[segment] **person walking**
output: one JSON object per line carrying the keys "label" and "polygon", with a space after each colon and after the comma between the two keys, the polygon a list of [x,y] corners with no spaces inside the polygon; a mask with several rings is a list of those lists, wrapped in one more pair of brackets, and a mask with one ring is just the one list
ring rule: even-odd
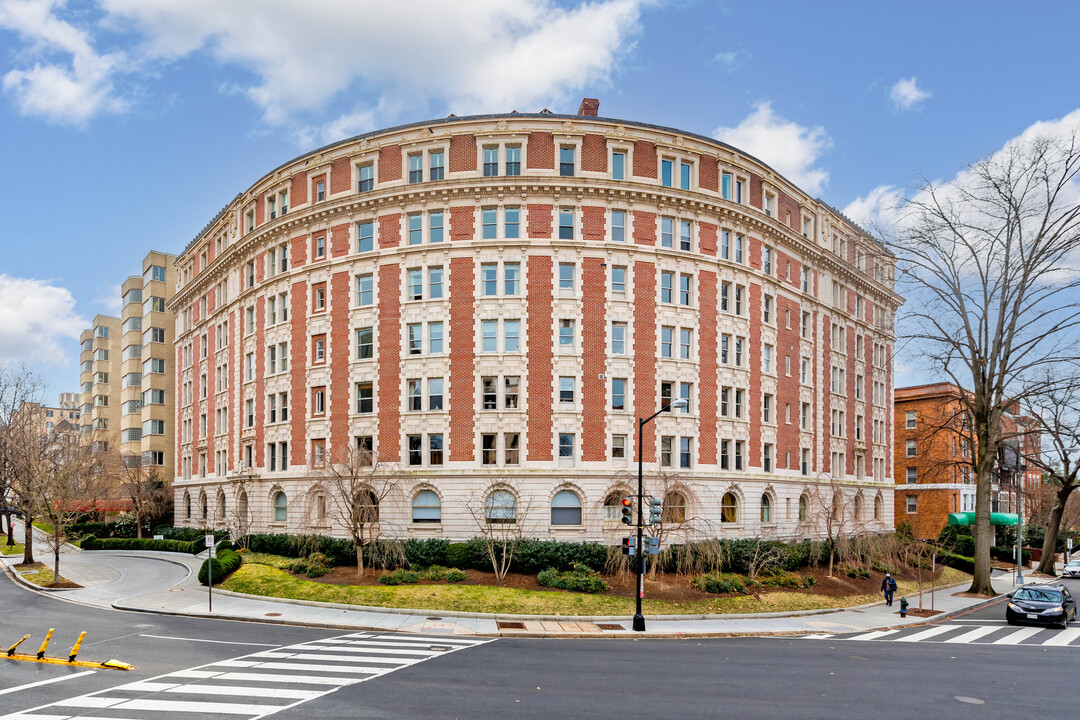
{"label": "person walking", "polygon": [[893,598],[897,588],[897,584],[894,578],[887,572],[881,583],[881,590],[884,594],[886,605],[890,607],[893,603]]}

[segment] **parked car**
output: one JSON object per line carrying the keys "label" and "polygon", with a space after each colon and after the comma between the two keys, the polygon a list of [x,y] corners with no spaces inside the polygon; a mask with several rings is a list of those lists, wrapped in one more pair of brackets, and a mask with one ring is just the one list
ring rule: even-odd
{"label": "parked car", "polygon": [[1066,564],[1062,572],[1062,577],[1080,577],[1080,558],[1078,558],[1070,561]]}
{"label": "parked car", "polygon": [[1077,610],[1075,599],[1066,587],[1060,585],[1027,586],[1009,594],[1006,610],[1006,619],[1009,625],[1024,624],[1036,624],[1059,625],[1063,628],[1067,627],[1069,620],[1076,620]]}

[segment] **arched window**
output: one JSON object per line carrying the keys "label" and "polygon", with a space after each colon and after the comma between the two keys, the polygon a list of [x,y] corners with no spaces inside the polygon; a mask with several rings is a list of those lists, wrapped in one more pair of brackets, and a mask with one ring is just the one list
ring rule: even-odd
{"label": "arched window", "polygon": [[560,525],[580,526],[582,522],[582,503],[577,494],[569,490],[563,490],[555,494],[551,504],[551,525]]}
{"label": "arched window", "polygon": [[875,497],[874,508],[874,519],[877,521],[881,521],[883,518],[883,498],[880,494]]}
{"label": "arched window", "polygon": [[208,518],[208,500],[205,491],[200,491],[199,499],[200,519],[205,522]]}
{"label": "arched window", "polygon": [[721,511],[721,523],[738,523],[738,497],[732,492],[727,492],[722,496]]}
{"label": "arched window", "polygon": [[370,489],[362,489],[357,493],[355,507],[360,522],[364,524],[370,524],[379,522],[379,503],[377,498]]}
{"label": "arched window", "polygon": [[317,525],[325,525],[327,511],[326,494],[321,487],[317,487],[310,493],[309,514],[310,523]]}
{"label": "arched window", "polygon": [[437,493],[431,490],[422,490],[414,496],[412,503],[412,523],[441,523],[441,501]]}
{"label": "arched window", "polygon": [[862,519],[863,509],[863,498],[861,494],[855,496],[853,503],[853,519],[857,522]]}
{"label": "arched window", "polygon": [[772,522],[772,515],[771,500],[768,494],[763,494],[761,498],[761,514],[760,518],[762,523],[768,523]]}
{"label": "arched window", "polygon": [[192,506],[191,497],[189,493],[185,492],[184,496],[185,510],[185,518],[190,519],[192,512]]}
{"label": "arched window", "polygon": [[806,495],[802,495],[799,499],[798,510],[798,518],[800,522],[805,522],[808,518],[808,499]]}
{"label": "arched window", "polygon": [[843,520],[844,513],[843,504],[843,497],[841,493],[838,492],[833,495],[832,502],[832,519],[835,523]]}
{"label": "arched window", "polygon": [[488,523],[516,523],[516,498],[510,491],[500,489],[492,492],[488,497],[485,504],[485,518]]}
{"label": "arched window", "polygon": [[283,492],[279,491],[273,497],[272,503],[273,509],[273,521],[282,523],[287,521],[287,497]]}
{"label": "arched window", "polygon": [[664,499],[661,517],[663,522],[678,523],[686,522],[686,497],[680,492],[676,491],[672,491],[667,493]]}
{"label": "arched window", "polygon": [[248,497],[246,492],[242,492],[238,502],[238,511],[242,522],[246,522],[248,518]]}
{"label": "arched window", "polygon": [[224,521],[226,517],[226,499],[223,492],[219,491],[217,499],[217,520]]}

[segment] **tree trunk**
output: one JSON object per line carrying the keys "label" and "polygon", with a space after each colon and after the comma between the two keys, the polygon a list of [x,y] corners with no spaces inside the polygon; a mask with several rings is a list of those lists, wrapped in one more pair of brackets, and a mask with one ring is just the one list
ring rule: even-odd
{"label": "tree trunk", "polygon": [[1042,552],[1042,558],[1036,571],[1050,575],[1055,575],[1054,561],[1061,521],[1066,504],[1070,495],[1076,486],[1070,483],[1064,483],[1055,495],[1055,501],[1048,519]]}
{"label": "tree trunk", "polygon": [[60,552],[61,544],[58,540],[55,542],[54,555],[54,579],[53,584],[56,585],[60,583],[60,574],[59,570],[60,562]]}
{"label": "tree trunk", "polygon": [[990,512],[991,470],[992,455],[987,463],[985,449],[983,449],[984,458],[977,467],[977,477],[974,570],[972,583],[968,591],[973,594],[991,596],[995,595],[990,576],[990,547],[993,535],[990,523]]}
{"label": "tree trunk", "polygon": [[361,545],[360,541],[354,538],[354,542],[356,550],[357,568],[357,576],[360,577],[364,575],[364,566],[362,545]]}
{"label": "tree trunk", "polygon": [[34,563],[33,550],[33,531],[32,518],[28,512],[24,516],[24,553],[23,564],[30,564]]}
{"label": "tree trunk", "polygon": [[142,540],[143,536],[143,526],[142,524],[143,520],[142,518],[138,513],[136,516],[137,538]]}
{"label": "tree trunk", "polygon": [[7,525],[6,534],[7,532],[7,539],[6,543],[9,547],[15,544],[13,533],[14,529],[14,522],[11,513],[5,509],[5,514]]}

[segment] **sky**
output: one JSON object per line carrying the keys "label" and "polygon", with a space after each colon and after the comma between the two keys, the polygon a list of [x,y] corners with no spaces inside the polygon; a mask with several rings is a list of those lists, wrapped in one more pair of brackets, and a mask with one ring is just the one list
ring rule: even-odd
{"label": "sky", "polygon": [[[947,181],[1034,127],[1080,125],[1080,54],[1069,32],[1080,25],[1080,2],[1051,1],[1025,6],[991,0],[937,2],[726,2],[710,0],[227,0],[0,0],[0,362],[24,362],[44,375],[49,395],[78,389],[78,335],[97,313],[118,313],[120,282],[138,271],[148,249],[178,253],[227,202],[268,171],[303,152],[362,132],[454,114],[552,111],[573,114],[583,96],[600,98],[600,116],[660,124],[721,139],[760,158],[808,192],[862,221],[871,219],[883,195],[912,193],[924,179]],[[924,381],[901,349],[896,383]]]}

